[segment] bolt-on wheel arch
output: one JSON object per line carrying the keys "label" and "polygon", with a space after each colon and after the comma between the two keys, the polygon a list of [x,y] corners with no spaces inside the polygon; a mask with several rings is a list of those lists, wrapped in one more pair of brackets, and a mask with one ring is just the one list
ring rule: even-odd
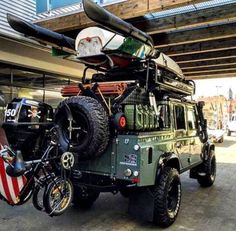
{"label": "bolt-on wheel arch", "polygon": [[165,167],[169,167],[174,168],[179,172],[180,172],[180,163],[178,158],[170,158],[170,160],[169,158],[165,164]]}
{"label": "bolt-on wheel arch", "polygon": [[160,156],[157,167],[156,172],[157,172],[156,176],[158,179],[160,172],[161,174],[161,170],[165,167],[169,167],[177,169],[177,170],[180,174],[180,165],[181,167],[179,157],[174,153],[168,152],[170,153],[165,153]]}
{"label": "bolt-on wheel arch", "polygon": [[[68,98],[61,102],[57,108],[55,115],[55,122],[59,127],[59,141],[61,150],[64,152],[68,150],[69,142],[71,145],[71,151],[78,153],[80,159],[90,159],[93,157],[100,156],[105,150],[108,144],[109,138],[109,122],[107,114],[105,110],[101,104],[95,99],[90,97],[84,96],[77,96]],[[72,135],[70,140],[69,138],[69,128],[68,107],[71,112],[72,116]]]}
{"label": "bolt-on wheel arch", "polygon": [[166,227],[170,226],[176,219],[177,216],[180,208],[181,198],[181,184],[179,174],[177,170],[173,168],[169,167],[164,167],[164,168],[160,174],[154,187],[153,186],[154,206],[153,223],[156,224]]}

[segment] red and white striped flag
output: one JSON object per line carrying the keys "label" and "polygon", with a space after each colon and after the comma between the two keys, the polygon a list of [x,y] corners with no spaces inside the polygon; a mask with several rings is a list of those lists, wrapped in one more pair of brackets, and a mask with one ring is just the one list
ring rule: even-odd
{"label": "red and white striped flag", "polygon": [[[25,176],[14,177],[10,177],[6,172],[6,168],[8,165],[0,156],[0,193],[8,202],[8,203],[13,205],[18,203],[19,201],[19,196],[21,191],[25,184],[26,184],[27,180]],[[2,146],[0,146],[0,149],[2,149]]]}

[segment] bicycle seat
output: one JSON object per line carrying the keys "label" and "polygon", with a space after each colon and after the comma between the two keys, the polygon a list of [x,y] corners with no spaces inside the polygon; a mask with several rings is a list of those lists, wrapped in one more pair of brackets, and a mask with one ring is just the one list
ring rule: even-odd
{"label": "bicycle seat", "polygon": [[9,176],[14,177],[18,177],[24,175],[24,174],[26,171],[25,163],[22,156],[21,151],[17,151],[16,154],[16,155],[12,163],[12,165],[8,165],[6,169],[6,172]]}

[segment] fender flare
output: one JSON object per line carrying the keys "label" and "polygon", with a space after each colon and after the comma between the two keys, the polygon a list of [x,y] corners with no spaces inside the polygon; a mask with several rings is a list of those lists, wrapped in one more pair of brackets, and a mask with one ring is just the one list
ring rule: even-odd
{"label": "fender flare", "polygon": [[211,142],[208,140],[204,145],[202,151],[203,156],[202,157],[203,161],[205,161],[209,158],[211,154],[211,150],[215,150],[215,145]]}
{"label": "fender flare", "polygon": [[159,158],[157,165],[156,176],[156,181],[160,175],[160,174],[164,168],[164,167],[168,166],[176,168],[179,173],[180,173],[180,167],[181,165],[178,155],[172,152],[165,152],[167,153],[163,153]]}

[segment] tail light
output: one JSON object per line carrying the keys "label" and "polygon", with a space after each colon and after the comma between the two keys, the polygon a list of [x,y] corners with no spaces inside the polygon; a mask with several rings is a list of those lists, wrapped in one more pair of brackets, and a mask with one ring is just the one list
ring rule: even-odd
{"label": "tail light", "polygon": [[119,127],[121,128],[125,128],[126,126],[126,118],[123,116],[122,115],[119,119]]}
{"label": "tail light", "polygon": [[126,125],[127,125],[127,121],[125,115],[121,112],[117,112],[119,113],[116,113],[114,117],[114,121],[113,121],[116,128],[117,129],[121,130],[125,129]]}

